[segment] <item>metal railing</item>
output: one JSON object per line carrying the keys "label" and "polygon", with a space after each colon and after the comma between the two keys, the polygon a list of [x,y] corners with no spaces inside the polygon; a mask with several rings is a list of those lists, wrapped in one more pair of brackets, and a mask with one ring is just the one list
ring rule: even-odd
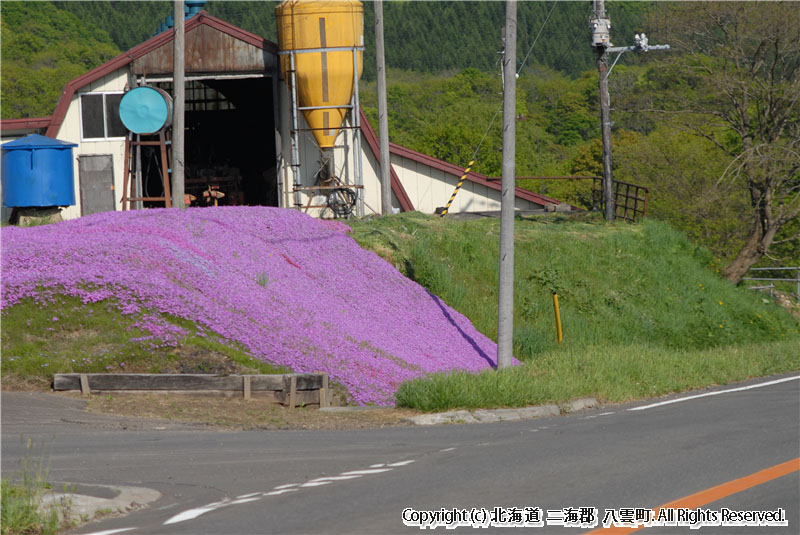
{"label": "metal railing", "polygon": [[[613,186],[615,201],[615,217],[631,222],[638,222],[645,218],[649,199],[649,189],[635,184],[613,180]],[[603,177],[595,176],[528,176],[524,177],[517,177],[517,180],[592,180],[592,210],[603,212],[605,207],[603,188]],[[499,178],[490,178],[490,180],[499,180]]]}
{"label": "metal railing", "polygon": [[[635,222],[643,219],[646,215],[649,197],[649,190],[645,187],[620,181],[612,180],[613,184],[615,208],[615,216],[630,222]],[[602,212],[605,208],[603,189],[603,181],[602,177],[593,177],[593,203],[594,207]]]}
{"label": "metal railing", "polygon": [[[774,296],[775,282],[791,283],[795,283],[795,291],[793,295],[800,303],[800,266],[796,267],[772,267],[750,268],[749,272],[765,272],[766,275],[770,272],[788,272],[789,276],[780,278],[771,276],[757,277],[743,277],[742,281],[755,281],[768,282],[771,284],[764,286],[752,286],[747,288],[754,290],[768,290],[771,296]],[[794,271],[794,278],[790,277]]]}

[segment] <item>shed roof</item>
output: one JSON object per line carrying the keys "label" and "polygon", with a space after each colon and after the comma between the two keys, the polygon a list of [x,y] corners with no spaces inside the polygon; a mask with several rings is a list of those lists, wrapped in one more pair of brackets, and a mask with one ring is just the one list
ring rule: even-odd
{"label": "shed roof", "polygon": [[[50,119],[46,135],[51,138],[56,136],[65,117],[72,98],[77,90],[159,49],[174,40],[174,31],[166,31],[157,35],[100,66],[73,80],[66,85],[61,95],[55,111]],[[268,53],[277,55],[278,49],[276,44],[256,35],[210,15],[205,10],[185,21],[185,32],[189,32],[203,26],[212,28],[235,39],[254,46]]]}

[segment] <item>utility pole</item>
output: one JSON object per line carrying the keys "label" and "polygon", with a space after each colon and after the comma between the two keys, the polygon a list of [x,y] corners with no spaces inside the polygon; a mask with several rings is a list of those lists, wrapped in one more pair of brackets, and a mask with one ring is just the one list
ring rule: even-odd
{"label": "utility pole", "polygon": [[516,98],[516,71],[517,59],[516,54],[517,4],[516,0],[506,0],[506,13],[503,54],[503,128],[502,151],[501,213],[498,308],[497,363],[498,370],[512,365],[513,352],[514,246],[515,170]]}
{"label": "utility pole", "polygon": [[385,59],[384,36],[383,9],[382,0],[374,0],[375,35],[377,72],[377,89],[379,124],[380,172],[381,194],[381,214],[387,215],[392,213],[391,200],[390,164],[386,86]]}
{"label": "utility pole", "polygon": [[610,109],[610,98],[608,88],[608,55],[607,50],[610,45],[610,28],[611,24],[604,7],[604,0],[594,0],[594,7],[593,16],[590,22],[592,29],[592,44],[597,54],[597,63],[599,74],[599,87],[603,161],[603,190],[605,209],[605,219],[612,222],[615,218],[615,202],[613,190]]}
{"label": "utility pole", "polygon": [[[599,74],[599,85],[601,116],[602,150],[603,154],[603,192],[605,208],[604,214],[607,221],[615,220],[615,198],[613,186],[612,165],[612,152],[610,106],[610,98],[608,86],[608,77],[624,51],[636,51],[665,50],[670,49],[669,45],[649,45],[647,37],[644,33],[635,35],[636,46],[622,47],[613,47],[610,41],[610,33],[611,23],[604,6],[604,0],[593,0],[594,4],[593,14],[590,20],[590,27],[592,31],[592,45],[597,54],[597,63]],[[608,58],[610,53],[619,53],[610,68]]]}
{"label": "utility pole", "polygon": [[174,0],[174,7],[173,85],[174,106],[173,111],[172,168],[172,183],[173,205],[182,210],[185,209],[184,154],[185,110],[185,57],[184,53],[185,47],[184,0]]}

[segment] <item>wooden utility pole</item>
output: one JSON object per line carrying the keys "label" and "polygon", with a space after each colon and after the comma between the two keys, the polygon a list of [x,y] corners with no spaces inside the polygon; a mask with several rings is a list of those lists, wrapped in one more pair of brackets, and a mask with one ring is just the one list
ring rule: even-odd
{"label": "wooden utility pole", "polygon": [[501,211],[498,308],[497,363],[498,369],[511,367],[513,359],[514,243],[515,176],[516,92],[516,69],[517,61],[516,52],[517,6],[516,0],[507,0],[503,55],[503,117]]}
{"label": "wooden utility pole", "polygon": [[184,0],[174,0],[174,7],[173,85],[173,128],[172,151],[172,175],[171,179],[173,199],[173,205],[185,210],[184,162],[185,104],[185,84],[184,79],[185,61]]}
{"label": "wooden utility pole", "polygon": [[610,116],[610,99],[608,87],[608,47],[611,46],[610,39],[610,20],[607,15],[604,6],[604,0],[594,0],[594,9],[591,21],[592,31],[592,44],[597,54],[597,63],[599,74],[599,86],[603,163],[603,190],[605,209],[605,220],[610,221],[615,220],[615,202],[613,189],[611,127]]}
{"label": "wooden utility pole", "polygon": [[[605,219],[611,221],[615,219],[615,197],[613,185],[612,166],[612,150],[610,108],[610,98],[608,86],[608,78],[616,63],[625,51],[646,52],[653,50],[668,50],[670,45],[650,45],[644,33],[634,35],[636,45],[624,47],[613,47],[610,41],[610,20],[604,8],[604,0],[593,0],[594,8],[590,24],[592,31],[592,45],[597,54],[597,63],[599,74],[599,85],[601,116],[601,123],[603,158],[603,190],[605,209]],[[608,58],[613,52],[618,54],[610,68]]]}
{"label": "wooden utility pole", "polygon": [[385,59],[383,14],[382,0],[374,0],[375,37],[377,70],[377,89],[379,124],[380,173],[381,193],[381,211],[384,216],[392,213],[391,198],[390,164],[386,86]]}

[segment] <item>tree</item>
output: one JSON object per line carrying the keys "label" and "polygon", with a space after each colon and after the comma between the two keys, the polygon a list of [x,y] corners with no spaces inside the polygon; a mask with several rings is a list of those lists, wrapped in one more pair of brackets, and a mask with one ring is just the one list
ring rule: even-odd
{"label": "tree", "polygon": [[650,70],[651,80],[664,87],[674,86],[673,97],[662,104],[683,127],[711,142],[727,160],[727,166],[719,181],[741,180],[747,190],[750,214],[745,241],[735,258],[723,271],[724,276],[735,283],[777,243],[799,239],[785,234],[800,215],[800,24],[800,10],[792,3],[770,2],[711,2],[692,4],[662,4],[651,27],[662,29],[657,42],[667,42],[684,54],[672,58],[659,68]]}
{"label": "tree", "polygon": [[18,118],[42,116],[51,114],[66,83],[119,54],[119,49],[114,45],[106,32],[92,27],[73,14],[60,10],[47,2],[5,2],[2,8],[2,105],[2,118]]}

